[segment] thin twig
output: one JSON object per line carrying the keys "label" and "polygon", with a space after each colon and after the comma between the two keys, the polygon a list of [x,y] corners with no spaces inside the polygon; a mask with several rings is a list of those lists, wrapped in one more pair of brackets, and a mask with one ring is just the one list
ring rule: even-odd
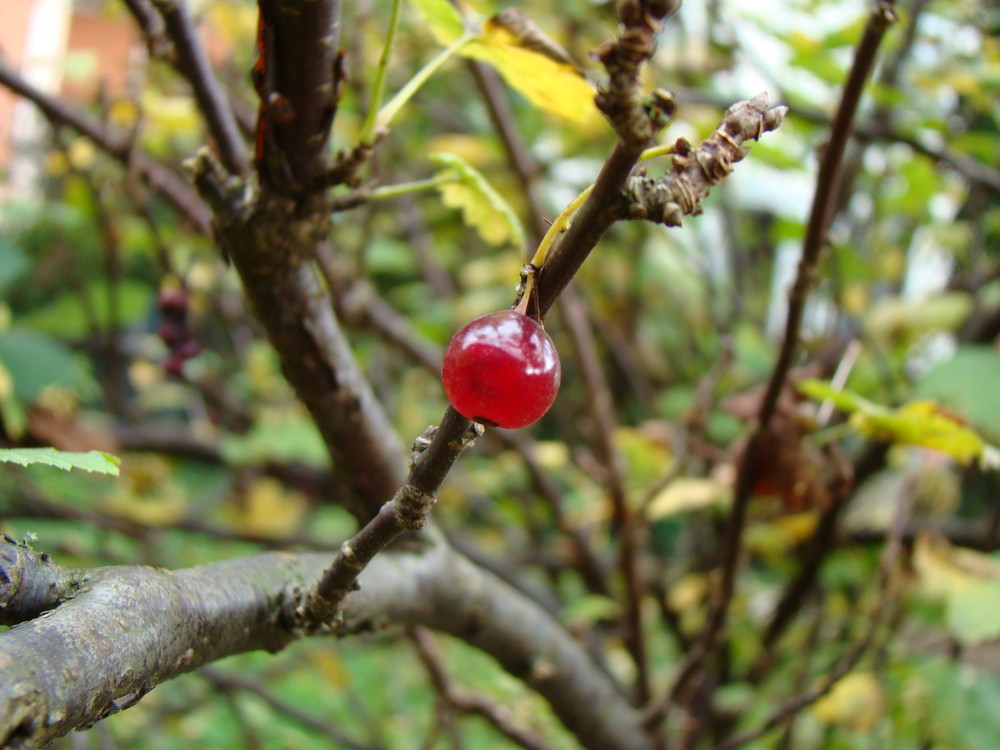
{"label": "thin twig", "polygon": [[[986,186],[1000,193],[1000,170],[966,154],[946,146],[933,145],[921,138],[904,133],[897,129],[875,121],[868,120],[855,125],[852,130],[853,137],[861,140],[897,143],[907,146],[917,153],[950,168],[966,179]],[[686,104],[705,104],[724,108],[728,105],[726,99],[697,90],[680,88],[675,91],[679,103]],[[829,115],[806,104],[801,105],[794,101],[788,101],[795,118],[822,125],[829,125],[832,121]]]}
{"label": "thin twig", "polygon": [[198,674],[216,686],[231,690],[237,690],[249,693],[260,699],[278,713],[288,717],[317,733],[326,737],[339,745],[356,750],[376,750],[381,746],[362,742],[348,735],[335,725],[305,711],[295,704],[279,696],[257,681],[247,677],[213,667],[207,666],[199,670]]}
{"label": "thin twig", "polygon": [[427,447],[415,452],[408,475],[391,500],[385,503],[373,519],[348,541],[343,544],[337,557],[323,575],[304,612],[306,626],[320,627],[332,621],[344,597],[355,589],[357,577],[376,555],[406,531],[423,529],[441,484],[460,454],[483,433],[483,427],[465,418],[449,406]]}
{"label": "thin twig", "polygon": [[903,553],[903,535],[911,503],[912,483],[904,482],[896,499],[895,508],[886,543],[879,565],[877,590],[872,611],[865,616],[866,628],[862,637],[826,674],[817,686],[780,706],[758,727],[730,737],[719,746],[719,750],[733,750],[761,737],[785,723],[827,694],[848,674],[853,670],[874,643],[883,624],[891,620],[894,611],[898,609],[898,580],[900,576],[899,567]]}
{"label": "thin twig", "polygon": [[246,148],[233,112],[226,95],[216,78],[202,44],[183,0],[152,0],[164,19],[166,32],[172,41],[176,55],[178,68],[192,87],[199,111],[206,121],[210,132],[218,148],[221,162],[232,173],[243,176],[249,169]]}
{"label": "thin twig", "polygon": [[593,433],[597,451],[604,469],[611,510],[612,523],[618,538],[617,562],[625,588],[625,616],[623,640],[636,666],[636,699],[641,704],[647,703],[650,697],[650,676],[642,625],[641,607],[646,587],[639,574],[638,561],[639,520],[629,507],[626,491],[624,460],[614,441],[618,426],[611,393],[600,364],[583,301],[568,288],[562,306],[563,318],[573,335],[590,410],[596,424]]}
{"label": "thin twig", "polygon": [[736,582],[747,510],[758,468],[758,456],[798,347],[802,317],[807,297],[815,282],[816,270],[831,218],[831,209],[836,196],[844,152],[855,113],[879,45],[894,18],[890,3],[878,2],[874,7],[857,49],[819,170],[813,205],[796,278],[789,295],[789,306],[784,340],[758,411],[757,418],[738,469],[732,508],[724,531],[719,565],[721,577],[699,645],[682,668],[670,692],[671,703],[684,694],[714,650],[725,629]]}
{"label": "thin twig", "polygon": [[446,704],[462,713],[481,716],[501,734],[527,750],[551,750],[550,746],[539,736],[516,724],[509,710],[502,705],[485,696],[471,692],[455,684],[446,670],[441,652],[431,633],[422,627],[415,627],[407,632],[414,645],[418,655],[426,670],[432,686]]}

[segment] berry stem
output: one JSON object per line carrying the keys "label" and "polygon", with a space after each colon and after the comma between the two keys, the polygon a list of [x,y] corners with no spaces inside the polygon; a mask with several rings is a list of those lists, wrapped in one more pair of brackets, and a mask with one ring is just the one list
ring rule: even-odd
{"label": "berry stem", "polygon": [[[594,184],[591,184],[573,199],[563,210],[556,219],[552,222],[538,246],[531,260],[531,265],[538,269],[543,266],[549,250],[557,236],[569,228],[570,221],[575,213],[586,200],[594,188]],[[644,150],[636,160],[640,162],[672,153],[674,149],[674,144],[660,145]]]}
{"label": "berry stem", "polygon": [[528,309],[534,288],[534,284],[536,272],[536,268],[533,264],[526,267],[526,277],[523,292],[519,300],[514,308],[515,311],[523,315],[528,316]]}
{"label": "berry stem", "polygon": [[585,201],[595,186],[591,184],[568,204],[549,227],[530,262],[532,266],[539,269],[543,266],[548,252],[556,237],[568,228],[570,220],[577,210]]}

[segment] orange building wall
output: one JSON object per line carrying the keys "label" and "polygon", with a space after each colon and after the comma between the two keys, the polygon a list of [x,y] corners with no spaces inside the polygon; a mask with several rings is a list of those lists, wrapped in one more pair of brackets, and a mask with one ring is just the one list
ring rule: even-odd
{"label": "orange building wall", "polygon": [[[124,96],[127,88],[128,69],[132,51],[138,42],[137,35],[128,17],[107,18],[97,13],[82,10],[75,12],[71,18],[66,53],[71,62],[66,66],[61,93],[78,102],[86,104],[93,103],[102,85],[107,93],[114,97]],[[0,0],[0,49],[7,62],[19,68],[23,59],[25,37],[34,0]],[[11,128],[15,97],[0,85],[0,176],[11,154]],[[90,62],[81,66],[80,62],[92,56]],[[85,78],[77,74],[82,70],[87,73]]]}
{"label": "orange building wall", "polygon": [[[33,0],[0,0],[0,52],[4,57],[6,62],[20,68],[23,55],[24,41]],[[7,163],[10,152],[11,128],[15,98],[8,90],[0,86],[0,168]]]}
{"label": "orange building wall", "polygon": [[123,96],[126,92],[129,65],[132,52],[138,42],[133,25],[127,17],[109,18],[86,12],[75,12],[71,20],[66,54],[93,55],[96,63],[93,74],[84,79],[72,75],[71,65],[63,79],[63,94],[78,102],[89,103],[95,101],[101,85],[113,97]]}

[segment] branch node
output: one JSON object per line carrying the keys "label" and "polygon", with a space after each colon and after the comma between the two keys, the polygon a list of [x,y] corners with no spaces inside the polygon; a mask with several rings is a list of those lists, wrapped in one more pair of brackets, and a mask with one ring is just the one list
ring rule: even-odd
{"label": "branch node", "polygon": [[405,483],[399,490],[394,498],[394,506],[396,519],[400,527],[405,529],[420,530],[426,526],[430,511],[436,500],[436,495],[425,492],[411,483]]}

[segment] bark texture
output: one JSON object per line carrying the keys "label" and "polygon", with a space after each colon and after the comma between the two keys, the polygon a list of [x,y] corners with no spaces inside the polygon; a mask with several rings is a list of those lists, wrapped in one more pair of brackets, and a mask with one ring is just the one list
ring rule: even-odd
{"label": "bark texture", "polygon": [[[52,739],[133,705],[156,684],[228,655],[262,649],[274,652],[308,632],[301,627],[304,601],[331,560],[328,554],[269,553],[177,571],[138,566],[85,569],[65,568],[5,537],[0,543],[0,624],[15,625],[0,638],[0,747],[22,750],[40,747]],[[595,667],[580,644],[536,604],[439,542],[421,554],[387,554],[376,558],[361,576],[362,589],[344,599],[343,620],[332,630],[344,636],[394,624],[425,625],[460,638],[487,653],[549,701],[558,717],[586,748],[594,750],[645,750],[650,747],[636,710],[629,705],[612,680]]]}

